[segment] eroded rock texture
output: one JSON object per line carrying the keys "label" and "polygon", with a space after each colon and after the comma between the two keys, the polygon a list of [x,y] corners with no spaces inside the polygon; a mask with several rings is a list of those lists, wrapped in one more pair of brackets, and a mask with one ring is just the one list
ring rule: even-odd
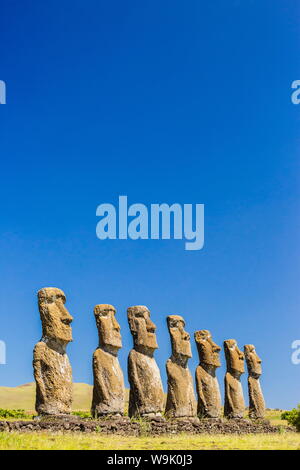
{"label": "eroded rock texture", "polygon": [[38,302],[42,325],[43,335],[41,341],[37,343],[34,349],[33,368],[34,366],[34,375],[36,382],[36,410],[39,415],[61,415],[70,414],[72,402],[72,369],[66,351],[66,346],[72,339],[72,334],[71,323],[73,319],[64,305],[66,300],[64,292],[56,288],[43,288],[38,293]]}
{"label": "eroded rock texture", "polygon": [[158,347],[155,333],[156,327],[154,323],[150,320],[150,313],[146,306],[134,306],[127,309],[129,326],[133,337],[134,347],[130,352],[128,359],[128,376],[130,385],[129,404],[129,410],[128,412],[130,417],[144,417],[161,416],[163,411],[164,397],[160,373],[158,366],[153,356],[155,351]]}
{"label": "eroded rock texture", "polygon": [[93,368],[94,382],[92,408],[92,413],[93,417],[110,416],[108,415],[120,416],[124,414],[125,398],[125,390],[123,373],[120,366],[117,355],[119,350],[122,346],[120,331],[120,327],[115,317],[116,310],[112,305],[102,304],[94,307],[94,313],[99,336],[99,346],[94,353],[93,358]]}
{"label": "eroded rock texture", "polygon": [[227,369],[225,377],[225,391],[224,414],[227,418],[232,418],[236,419],[243,418],[245,407],[242,386],[240,381],[240,377],[244,372],[244,354],[240,351],[236,342],[234,339],[224,341],[224,350],[226,359]]}
{"label": "eroded rock texture", "polygon": [[198,404],[197,411],[200,418],[221,418],[221,398],[219,384],[216,375],[216,369],[221,366],[219,356],[221,348],[213,342],[211,334],[208,330],[198,330],[194,335],[198,351],[200,363],[196,370],[196,387],[198,399]]}
{"label": "eroded rock texture", "polygon": [[261,364],[261,360],[258,356],[255,349],[254,345],[245,345],[244,350],[248,371],[248,382],[249,404],[249,417],[253,419],[263,419],[265,415],[265,403],[263,395],[260,384],[259,378],[262,372]]}
{"label": "eroded rock texture", "polygon": [[188,360],[192,357],[189,334],[184,330],[185,324],[184,320],[181,316],[173,315],[167,316],[167,322],[172,344],[172,354],[166,363],[166,367],[168,379],[168,389],[166,407],[165,413],[167,417],[178,418],[183,418],[185,417],[192,418],[197,416],[197,409],[193,386],[193,380],[190,372],[188,368]]}

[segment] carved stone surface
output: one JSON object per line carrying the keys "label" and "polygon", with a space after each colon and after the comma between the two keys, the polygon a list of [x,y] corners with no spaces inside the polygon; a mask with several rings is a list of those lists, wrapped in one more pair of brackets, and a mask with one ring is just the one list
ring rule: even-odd
{"label": "carved stone surface", "polygon": [[220,418],[222,413],[221,404],[221,398],[219,384],[216,375],[216,369],[221,366],[219,356],[221,348],[213,342],[210,332],[207,330],[200,330],[195,332],[195,339],[198,351],[200,363],[196,370],[196,387],[198,399],[198,406],[197,411],[200,418]]}
{"label": "carved stone surface", "polygon": [[38,302],[42,325],[43,335],[41,341],[37,343],[34,349],[33,368],[34,366],[34,375],[36,382],[36,410],[39,415],[61,415],[70,414],[72,402],[72,371],[66,351],[66,346],[72,339],[72,334],[71,323],[73,319],[64,305],[66,300],[64,292],[56,288],[43,288],[38,293]]}
{"label": "carved stone surface", "polygon": [[265,403],[263,395],[260,384],[259,378],[262,372],[261,364],[261,360],[258,356],[255,349],[254,345],[245,345],[244,350],[248,371],[248,382],[249,404],[249,417],[253,419],[263,419],[265,415]]}
{"label": "carved stone surface", "polygon": [[144,417],[161,416],[163,410],[164,396],[160,373],[158,366],[153,356],[155,351],[158,347],[155,333],[156,327],[150,319],[150,313],[147,307],[143,306],[134,306],[127,309],[129,326],[133,337],[134,347],[130,352],[128,359],[128,376],[130,385],[129,404],[129,410],[128,412],[130,417]]}
{"label": "carved stone surface", "polygon": [[234,339],[224,341],[224,350],[226,359],[227,369],[225,377],[225,392],[224,415],[228,418],[243,418],[245,407],[242,386],[240,381],[240,377],[244,372],[244,354],[240,351],[236,342]]}
{"label": "carved stone surface", "polygon": [[167,317],[167,322],[172,344],[172,354],[166,364],[166,368],[168,379],[168,389],[166,407],[165,413],[167,417],[178,418],[182,418],[187,417],[192,418],[197,416],[197,408],[193,385],[193,380],[187,365],[189,360],[192,356],[190,342],[190,335],[184,330],[185,324],[184,320],[181,316],[175,315],[171,315]]}
{"label": "carved stone surface", "polygon": [[123,373],[121,369],[117,355],[119,350],[122,346],[120,331],[120,327],[115,317],[116,310],[112,305],[102,304],[94,307],[94,313],[99,336],[99,346],[94,353],[93,358],[93,368],[94,382],[92,408],[92,413],[93,417],[97,417],[111,415],[120,416],[124,414],[125,398],[125,390]]}

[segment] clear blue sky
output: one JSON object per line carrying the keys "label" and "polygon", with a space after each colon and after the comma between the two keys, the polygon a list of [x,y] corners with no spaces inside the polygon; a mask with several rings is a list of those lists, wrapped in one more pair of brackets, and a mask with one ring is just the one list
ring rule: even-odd
{"label": "clear blue sky", "polygon": [[[1,309],[0,338],[7,343],[7,365],[0,367],[0,385],[13,386],[32,381],[32,348],[42,335],[35,293],[43,286],[57,286],[66,292],[68,309],[74,317],[73,329],[74,341],[68,348],[73,367],[74,381],[92,383],[91,356],[97,345],[97,334],[92,309],[96,303],[111,303],[116,306],[124,343],[120,358],[126,376],[126,364],[131,342],[126,315],[126,307],[143,303],[151,309],[160,348],[156,354],[166,389],[165,362],[171,351],[165,320],[167,314],[180,314],[185,317],[187,331],[210,329],[216,342],[235,337],[239,345],[254,343],[263,360],[262,384],[268,407],[290,408],[300,402],[300,367],[291,363],[291,342],[300,337],[299,282],[299,139],[300,107],[291,104],[291,82],[300,78],[299,41],[299,0],[136,1],[54,0],[45,2],[14,0],[2,3],[0,37],[1,48],[0,77],[7,85],[7,104],[0,106],[1,197],[0,240]],[[96,206],[102,203],[116,203],[119,195],[127,195],[130,203],[205,203],[205,248],[200,251],[185,251],[182,241],[101,241],[96,238]],[[192,341],[193,357],[189,365],[193,373],[198,361],[196,349]],[[224,355],[218,375],[223,389]]]}

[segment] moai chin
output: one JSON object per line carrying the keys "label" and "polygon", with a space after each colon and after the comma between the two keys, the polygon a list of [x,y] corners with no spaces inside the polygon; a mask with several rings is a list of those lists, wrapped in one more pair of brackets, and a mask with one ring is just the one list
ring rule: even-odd
{"label": "moai chin", "polygon": [[245,407],[242,386],[240,381],[240,377],[244,372],[244,354],[239,349],[237,343],[234,339],[224,341],[224,349],[227,367],[227,371],[225,377],[225,392],[224,415],[228,418],[239,419],[243,418]]}
{"label": "moai chin", "polygon": [[265,415],[265,403],[263,395],[260,384],[259,378],[262,372],[261,364],[261,360],[258,356],[255,349],[254,345],[245,345],[244,350],[248,371],[248,382],[249,404],[249,417],[252,419],[263,419]]}
{"label": "moai chin", "polygon": [[130,385],[129,404],[129,410],[128,412],[130,417],[148,417],[161,416],[163,410],[164,396],[160,373],[158,366],[153,356],[155,351],[158,347],[155,334],[156,326],[150,319],[150,313],[147,307],[143,306],[134,306],[127,309],[129,327],[133,337],[134,347],[129,353],[128,362],[128,376]]}
{"label": "moai chin", "polygon": [[196,369],[196,387],[198,399],[198,407],[197,411],[200,418],[208,418],[215,419],[221,417],[221,398],[219,384],[216,375],[216,369],[221,366],[219,355],[221,348],[213,342],[211,334],[208,330],[198,330],[194,335],[198,351],[200,363]]}
{"label": "moai chin", "polygon": [[120,327],[115,317],[116,311],[112,305],[102,304],[94,307],[94,313],[99,336],[99,346],[95,351],[93,357],[93,370],[94,382],[92,408],[92,414],[94,418],[102,416],[122,416],[124,412],[125,400],[125,390],[123,373],[121,369],[117,355],[119,350],[122,346],[120,331]]}
{"label": "moai chin", "polygon": [[168,389],[166,407],[165,413],[167,417],[176,418],[196,418],[197,414],[197,408],[193,385],[193,380],[190,372],[188,368],[188,361],[192,356],[191,351],[190,338],[189,334],[185,331],[185,321],[181,316],[175,315],[169,315],[167,318],[167,323],[171,339],[172,353],[166,364],[166,368],[168,379]]}
{"label": "moai chin", "polygon": [[41,340],[35,345],[33,361],[34,373],[36,384],[36,410],[39,415],[67,415],[71,413],[72,397],[72,369],[66,351],[67,344],[72,341],[72,334],[71,323],[73,319],[64,305],[66,300],[64,292],[57,288],[43,288],[38,293],[38,303],[42,325],[43,336]]}

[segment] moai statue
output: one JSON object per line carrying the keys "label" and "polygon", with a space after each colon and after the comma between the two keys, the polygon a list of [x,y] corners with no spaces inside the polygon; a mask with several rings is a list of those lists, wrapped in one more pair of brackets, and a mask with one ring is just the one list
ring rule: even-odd
{"label": "moai statue", "polygon": [[191,351],[190,338],[189,334],[185,331],[185,321],[181,316],[175,315],[170,315],[166,318],[171,339],[172,353],[166,364],[166,368],[168,379],[168,389],[166,407],[165,413],[167,417],[174,418],[197,418],[197,408],[193,385],[193,380],[190,372],[188,368],[188,361],[192,356]]}
{"label": "moai statue", "polygon": [[210,418],[215,419],[221,417],[221,398],[219,384],[216,375],[216,369],[221,366],[219,355],[221,348],[213,342],[211,334],[208,330],[198,330],[194,335],[198,351],[200,364],[198,366],[196,370],[196,387],[198,398],[198,414],[200,418]]}
{"label": "moai statue", "polygon": [[234,339],[224,341],[224,349],[227,367],[227,371],[225,377],[225,394],[224,413],[225,417],[230,418],[239,419],[243,418],[245,407],[242,386],[240,381],[240,377],[244,372],[244,354],[239,349],[237,343]]}
{"label": "moai statue", "polygon": [[120,327],[115,317],[116,309],[111,305],[102,304],[95,306],[94,313],[99,335],[99,346],[95,351],[93,357],[93,368],[94,382],[92,408],[92,413],[93,417],[108,416],[122,416],[124,412],[125,400],[125,390],[123,374],[117,357],[118,351],[122,346],[120,331]]}
{"label": "moai statue", "polygon": [[150,319],[150,313],[147,307],[143,306],[134,306],[127,309],[129,326],[134,342],[134,347],[130,352],[128,359],[128,376],[130,385],[129,404],[129,410],[128,412],[130,417],[140,417],[149,418],[161,415],[163,411],[164,395],[159,368],[153,356],[155,351],[158,347],[155,334],[156,326]]}
{"label": "moai statue", "polygon": [[66,297],[63,291],[57,288],[43,288],[38,293],[38,302],[42,325],[43,336],[41,340],[35,345],[33,363],[34,371],[34,375],[36,382],[36,410],[39,415],[67,415],[71,413],[72,397],[72,369],[66,351],[66,347],[72,340],[72,334],[71,323],[73,319],[67,310],[65,306]]}
{"label": "moai statue", "polygon": [[262,372],[261,365],[261,359],[259,358],[253,345],[245,345],[244,350],[248,371],[248,381],[249,403],[249,417],[253,419],[263,419],[265,415],[265,403],[263,395],[260,384],[259,378]]}

